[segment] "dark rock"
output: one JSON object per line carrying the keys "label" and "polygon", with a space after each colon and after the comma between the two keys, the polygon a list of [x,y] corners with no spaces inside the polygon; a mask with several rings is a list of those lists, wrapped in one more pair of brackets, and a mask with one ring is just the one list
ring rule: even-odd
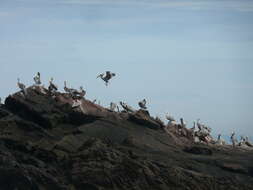
{"label": "dark rock", "polygon": [[252,162],[253,156],[251,149],[242,151],[228,147],[221,147],[193,144],[186,133],[182,137],[171,129],[167,129],[159,119],[153,119],[147,111],[141,110],[133,114],[112,112],[85,99],[80,99],[81,106],[72,109],[73,99],[67,94],[57,92],[54,97],[49,94],[47,90],[43,93],[37,88],[28,88],[28,93],[25,97],[19,93],[14,94],[6,99],[5,104],[0,106],[0,190],[40,190],[44,189],[51,190],[77,190],[81,189],[94,190],[141,190],[145,189],[160,190],[190,190],[243,189],[248,190],[253,188]]}
{"label": "dark rock", "polygon": [[183,150],[186,152],[194,154],[205,155],[211,155],[213,154],[212,150],[208,149],[210,148],[204,147],[192,146],[194,147],[187,147]]}
{"label": "dark rock", "polygon": [[133,114],[130,114],[129,119],[129,121],[135,122],[136,123],[147,127],[153,129],[157,129],[155,130],[161,129],[161,127],[160,123],[156,122],[153,118],[151,118],[148,111],[144,110],[140,110]]}

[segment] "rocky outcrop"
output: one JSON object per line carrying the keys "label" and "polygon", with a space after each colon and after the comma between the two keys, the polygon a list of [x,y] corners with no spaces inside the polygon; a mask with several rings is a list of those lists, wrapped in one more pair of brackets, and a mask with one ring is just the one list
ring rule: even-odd
{"label": "rocky outcrop", "polygon": [[241,189],[253,189],[252,163],[253,155],[251,150],[232,149],[232,147],[210,146],[196,144],[192,145],[186,137],[181,138],[170,130],[166,132],[162,122],[151,117],[148,112],[141,110],[131,114],[125,113],[112,112],[85,99],[81,99],[78,106],[72,108],[74,101],[68,94],[57,93],[52,97],[44,88],[43,92],[38,87],[29,87],[26,96],[16,93],[6,98],[5,105],[0,106],[0,190],[7,190],[59,190],[113,190],[130,189],[140,190],[144,189],[161,190],[173,189],[177,190]]}

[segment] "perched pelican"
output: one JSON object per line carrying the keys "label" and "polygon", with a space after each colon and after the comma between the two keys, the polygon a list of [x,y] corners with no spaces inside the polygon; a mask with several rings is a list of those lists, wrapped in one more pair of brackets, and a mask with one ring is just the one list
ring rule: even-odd
{"label": "perched pelican", "polygon": [[49,86],[48,89],[51,94],[51,92],[55,93],[58,89],[58,87],[54,84],[53,83],[53,78],[51,78],[49,82]]}
{"label": "perched pelican", "polygon": [[125,111],[128,112],[135,112],[135,111],[132,107],[121,101],[120,100],[120,104]]}
{"label": "perched pelican", "polygon": [[40,72],[37,72],[36,76],[33,78],[35,82],[35,85],[40,85],[41,83],[40,76]]}
{"label": "perched pelican", "polygon": [[166,119],[170,122],[174,122],[175,121],[174,117],[168,114],[166,114]]}
{"label": "perched pelican", "polygon": [[141,100],[143,101],[138,102],[138,106],[139,105],[141,109],[147,109],[146,104],[146,102],[147,104],[146,99]]}
{"label": "perched pelican", "polygon": [[180,118],[180,122],[182,127],[186,127],[187,123],[185,122],[183,118]]}
{"label": "perched pelican", "polygon": [[221,134],[218,134],[217,142],[215,142],[219,145],[225,145],[226,144],[224,140],[221,138]]}
{"label": "perched pelican", "polygon": [[112,102],[110,104],[110,110],[114,112],[117,107],[117,104]]}
{"label": "perched pelican", "polygon": [[23,83],[20,83],[20,79],[18,77],[17,82],[18,80],[17,85],[21,90],[21,92],[24,94],[22,95],[26,95],[27,94],[26,87]]}
{"label": "perched pelican", "polygon": [[2,104],[1,100],[1,96],[0,99],[0,106]]}
{"label": "perched pelican", "polygon": [[235,132],[232,132],[230,139],[234,148],[236,145],[237,140],[236,140],[235,136]]}
{"label": "perched pelican", "polygon": [[105,75],[104,73],[98,75],[97,78],[100,78],[105,81],[105,85],[108,86],[109,81],[112,77],[116,76],[116,74],[109,71],[106,71]]}
{"label": "perched pelican", "polygon": [[196,126],[196,122],[194,120],[193,125],[193,127],[189,129],[191,129],[193,131],[195,131]]}
{"label": "perched pelican", "polygon": [[80,98],[83,98],[86,94],[86,92],[83,88],[83,86],[80,86],[80,92],[78,94]]}
{"label": "perched pelican", "polygon": [[197,119],[197,126],[200,132],[202,130],[203,126],[199,121],[201,120],[199,119]]}
{"label": "perched pelican", "polygon": [[245,140],[245,144],[250,147],[253,147],[253,143],[251,143],[248,136],[246,136]]}
{"label": "perched pelican", "polygon": [[241,136],[240,139],[240,141],[238,145],[241,146],[245,145],[246,139],[244,136]]}
{"label": "perched pelican", "polygon": [[75,97],[78,93],[78,91],[77,90],[72,88],[68,88],[66,84],[66,81],[64,81],[64,91],[70,94],[72,96],[70,97]]}

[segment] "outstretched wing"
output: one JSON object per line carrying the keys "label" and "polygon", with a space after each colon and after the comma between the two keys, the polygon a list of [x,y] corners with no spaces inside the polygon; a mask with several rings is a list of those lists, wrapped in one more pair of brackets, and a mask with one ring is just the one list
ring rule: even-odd
{"label": "outstretched wing", "polygon": [[104,73],[100,74],[96,77],[99,78],[101,77],[102,78],[104,74],[102,74]]}

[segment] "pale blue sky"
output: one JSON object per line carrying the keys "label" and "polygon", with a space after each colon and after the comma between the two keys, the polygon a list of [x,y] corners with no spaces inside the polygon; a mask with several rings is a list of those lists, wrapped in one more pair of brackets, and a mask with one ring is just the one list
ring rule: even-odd
{"label": "pale blue sky", "polygon": [[[163,117],[166,112],[173,114],[177,119],[184,117],[191,127],[193,120],[199,118],[213,128],[215,133],[229,134],[233,130],[239,134],[249,134],[253,136],[252,124],[253,106],[253,1],[244,0],[240,1],[234,0],[187,0],[183,1],[159,0],[0,0],[0,77],[1,85],[0,96],[4,97],[16,91],[16,78],[20,77],[25,84],[32,84],[32,78],[37,71],[41,72],[44,83],[48,85],[48,79],[53,76],[58,86],[63,87],[63,80],[68,80],[72,87],[84,85],[87,90],[87,97],[91,99],[99,99],[105,107],[112,101],[118,102],[122,100],[137,108],[137,101],[145,97],[152,115],[159,115]],[[101,80],[96,79],[97,74],[110,69],[118,74],[107,89]]]}

